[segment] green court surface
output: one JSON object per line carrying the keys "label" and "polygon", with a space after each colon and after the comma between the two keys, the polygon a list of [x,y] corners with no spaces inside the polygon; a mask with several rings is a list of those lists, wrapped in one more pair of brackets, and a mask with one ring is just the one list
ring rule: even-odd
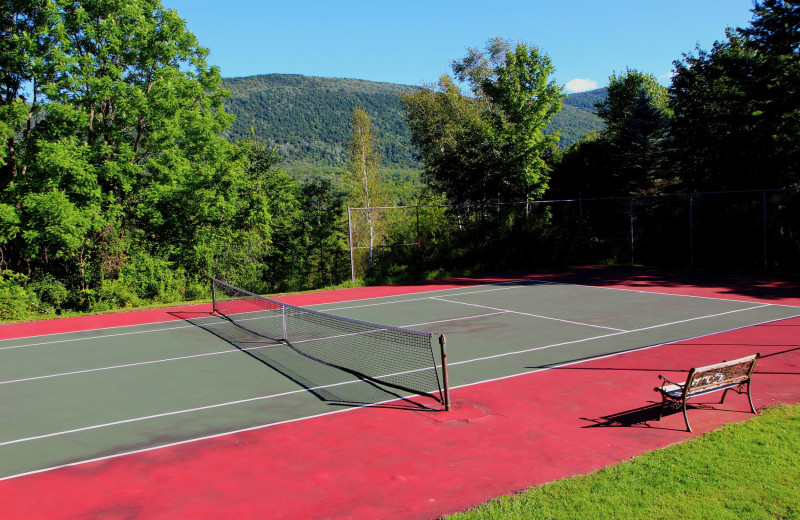
{"label": "green court surface", "polygon": [[[429,397],[403,394],[310,359],[283,345],[258,349],[258,357],[242,348],[242,330],[222,317],[201,312],[181,313],[175,321],[0,341],[0,478],[253,428],[369,405],[408,409],[410,413],[441,413],[441,404]],[[484,285],[312,306],[340,316],[434,332],[434,352],[439,365],[437,334],[446,334],[451,388],[459,387],[601,356],[797,316],[798,307],[575,285],[524,281]],[[348,353],[342,352],[342,365],[346,365]]]}

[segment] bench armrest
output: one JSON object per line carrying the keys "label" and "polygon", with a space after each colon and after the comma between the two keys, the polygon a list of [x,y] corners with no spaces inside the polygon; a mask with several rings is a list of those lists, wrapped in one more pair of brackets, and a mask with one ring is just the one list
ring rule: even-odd
{"label": "bench armrest", "polygon": [[659,379],[662,380],[662,385],[661,383],[662,388],[668,384],[671,384],[682,388],[685,384],[685,382],[683,383],[677,383],[672,381],[668,379],[664,376],[662,375],[658,375]]}

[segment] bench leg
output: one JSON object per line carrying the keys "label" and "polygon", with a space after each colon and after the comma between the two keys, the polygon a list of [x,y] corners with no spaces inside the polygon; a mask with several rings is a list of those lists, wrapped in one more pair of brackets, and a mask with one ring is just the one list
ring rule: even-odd
{"label": "bench leg", "polygon": [[667,400],[662,394],[662,402],[659,411],[658,419],[656,420],[660,421],[662,417],[664,408],[667,402]]}
{"label": "bench leg", "polygon": [[692,433],[692,430],[690,426],[687,414],[687,403],[685,399],[684,398],[682,409],[683,407],[683,414],[687,428],[688,432]]}
{"label": "bench leg", "polygon": [[751,408],[751,412],[755,414],[756,413],[751,396],[750,389],[750,381],[747,381],[747,394],[749,402]]}
{"label": "bench leg", "polygon": [[[747,392],[748,399],[752,413],[757,413],[753,404],[750,389],[750,383],[748,380],[746,383],[747,389],[746,394]],[[721,398],[720,404],[724,403],[725,397],[728,391],[732,390],[740,394],[744,393],[740,386],[738,387],[725,389],[722,395],[722,400]]]}

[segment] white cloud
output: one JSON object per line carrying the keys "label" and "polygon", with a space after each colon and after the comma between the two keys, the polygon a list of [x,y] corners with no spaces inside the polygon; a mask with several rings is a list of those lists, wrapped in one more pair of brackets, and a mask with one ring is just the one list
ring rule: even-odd
{"label": "white cloud", "polygon": [[598,84],[596,81],[588,79],[580,79],[576,78],[566,83],[565,90],[570,93],[576,93],[596,89],[598,88]]}

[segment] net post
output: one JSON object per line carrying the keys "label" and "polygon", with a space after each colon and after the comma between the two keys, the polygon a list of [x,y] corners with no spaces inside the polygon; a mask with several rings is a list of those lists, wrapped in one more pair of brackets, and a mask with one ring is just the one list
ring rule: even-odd
{"label": "net post", "polygon": [[447,365],[446,342],[445,334],[439,335],[439,342],[441,351],[443,386],[445,411],[450,411],[451,407],[449,387],[448,369]]}
{"label": "net post", "polygon": [[210,278],[211,289],[212,303],[212,313],[216,313],[216,297],[215,288],[214,277]]}
{"label": "net post", "polygon": [[288,342],[287,324],[286,317],[286,306],[281,305],[281,309],[282,325],[282,330],[283,340]]}

